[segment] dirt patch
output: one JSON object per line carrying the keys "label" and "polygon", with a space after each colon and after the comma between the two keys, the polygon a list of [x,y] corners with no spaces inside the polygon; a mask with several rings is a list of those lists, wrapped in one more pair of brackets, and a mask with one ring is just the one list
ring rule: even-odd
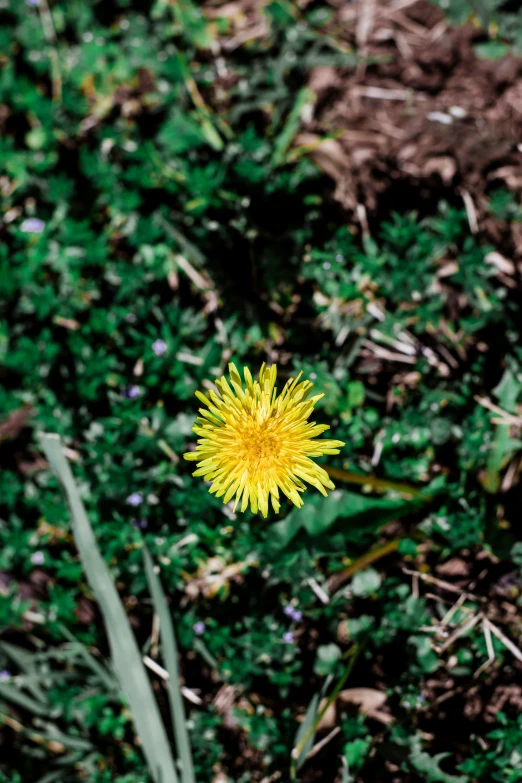
{"label": "dirt patch", "polygon": [[[311,152],[319,166],[336,180],[335,198],[345,207],[356,212],[364,223],[364,209],[370,219],[391,209],[402,211],[413,208],[429,211],[441,197],[465,205],[473,232],[487,228],[487,194],[496,187],[505,187],[519,194],[522,188],[522,58],[510,55],[496,61],[478,58],[473,46],[486,38],[484,32],[470,23],[452,30],[440,10],[426,2],[376,2],[365,0],[354,7],[338,7],[337,23],[343,25],[343,39],[372,61],[348,72],[324,66],[313,70],[308,83],[317,96],[315,114],[297,140],[298,144],[313,145],[326,134],[339,134]],[[513,252],[522,254],[522,233],[514,227]]]}

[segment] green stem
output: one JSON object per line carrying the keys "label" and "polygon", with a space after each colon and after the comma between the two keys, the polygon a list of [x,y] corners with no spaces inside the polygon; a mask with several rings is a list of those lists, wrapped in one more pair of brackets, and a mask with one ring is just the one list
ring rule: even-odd
{"label": "green stem", "polygon": [[324,706],[318,713],[314,722],[303,737],[297,746],[292,750],[291,759],[291,779],[295,782],[297,770],[296,767],[297,761],[304,747],[309,740],[315,733],[323,717],[330,706],[334,703],[349,677],[360,654],[364,648],[366,643],[366,639],[361,643],[356,643],[350,652],[351,658],[343,675],[327,700]]}
{"label": "green stem", "polygon": [[367,485],[376,490],[382,491],[391,490],[413,497],[425,497],[427,500],[429,496],[423,494],[422,490],[407,483],[383,479],[368,475],[359,474],[328,466],[324,468],[330,476],[345,482],[363,486]]}

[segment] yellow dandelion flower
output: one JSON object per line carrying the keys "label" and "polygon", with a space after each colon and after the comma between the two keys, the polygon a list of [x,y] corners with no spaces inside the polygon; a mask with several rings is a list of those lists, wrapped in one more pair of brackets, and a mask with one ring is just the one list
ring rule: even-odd
{"label": "yellow dandelion flower", "polygon": [[199,437],[195,451],[184,454],[185,459],[197,462],[197,469],[193,474],[212,482],[209,491],[227,503],[235,496],[234,511],[241,499],[241,512],[245,511],[249,503],[253,513],[260,512],[267,517],[269,498],[275,511],[279,512],[279,489],[299,508],[304,504],[301,494],[306,488],[305,482],[315,487],[326,497],[326,490],[335,488],[326,471],[311,459],[326,454],[337,454],[344,443],[336,440],[314,441],[329,426],[307,421],[316,403],[324,394],[308,397],[314,385],[308,380],[300,381],[301,374],[288,380],[279,396],[275,387],[277,369],[275,364],[269,368],[263,363],[259,373],[259,380],[254,381],[249,370],[244,368],[245,385],[234,363],[229,365],[230,382],[224,377],[216,381],[221,397],[212,390],[206,396],[198,391],[195,396],[207,407],[202,409],[193,430]]}

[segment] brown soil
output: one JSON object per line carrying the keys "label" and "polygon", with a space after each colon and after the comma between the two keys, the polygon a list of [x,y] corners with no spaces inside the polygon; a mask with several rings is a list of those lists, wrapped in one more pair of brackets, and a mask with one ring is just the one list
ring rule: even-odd
{"label": "brown soil", "polygon": [[[505,187],[520,195],[522,181],[522,58],[510,55],[494,62],[477,57],[473,46],[487,38],[482,30],[470,23],[452,30],[441,12],[428,2],[364,0],[354,4],[337,3],[336,29],[344,41],[373,62],[345,72],[327,66],[312,70],[308,84],[317,96],[315,114],[296,140],[297,144],[313,145],[326,134],[338,136],[321,144],[311,153],[317,162],[336,182],[335,199],[355,213],[364,231],[366,218],[381,217],[389,210],[432,209],[441,197],[465,205],[472,230],[492,232],[491,240],[500,240],[499,230],[487,216],[487,195],[496,187]],[[511,248],[514,259],[522,254],[522,225],[512,226]]]}

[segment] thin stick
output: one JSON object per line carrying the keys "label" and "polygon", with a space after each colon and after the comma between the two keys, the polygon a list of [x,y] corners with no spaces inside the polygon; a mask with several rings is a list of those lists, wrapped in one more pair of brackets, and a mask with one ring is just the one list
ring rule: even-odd
{"label": "thin stick", "polygon": [[262,783],[274,783],[281,778],[282,774],[280,771],[276,771],[271,775],[267,777],[265,777],[259,782]]}
{"label": "thin stick", "polygon": [[519,459],[517,458],[512,459],[506,472],[503,480],[501,486],[501,491],[505,492],[510,489],[513,484],[513,481],[516,475],[517,470],[519,466]]}
{"label": "thin stick", "polygon": [[169,680],[169,675],[166,669],[165,669],[154,660],[148,656],[144,656],[143,661],[146,666],[165,681]]}
{"label": "thin stick", "polygon": [[442,619],[440,622],[440,625],[448,625],[449,621],[453,615],[462,605],[466,599],[466,594],[462,592],[462,594],[453,605]]}
{"label": "thin stick", "polygon": [[522,653],[519,648],[515,646],[515,644],[508,639],[499,628],[486,618],[484,618],[484,624],[496,636],[513,655],[518,660],[522,662]]}
{"label": "thin stick", "polygon": [[436,585],[449,592],[456,593],[460,595],[464,592],[467,597],[473,598],[478,600],[479,597],[468,591],[464,591],[450,583],[432,576],[432,575],[409,569],[403,568],[402,570],[404,574],[411,575],[417,574],[422,581],[426,581]]}
{"label": "thin stick", "polygon": [[180,686],[180,690],[183,696],[189,701],[198,706],[204,703],[201,698],[192,690],[184,686]]}
{"label": "thin stick", "polygon": [[459,692],[459,689],[452,689],[442,694],[434,700],[433,705],[439,704],[451,698],[458,692]]}
{"label": "thin stick", "polygon": [[404,101],[410,99],[413,94],[410,90],[384,88],[373,86],[356,86],[353,90],[356,94],[373,99],[381,99]]}
{"label": "thin stick", "polygon": [[415,598],[419,598],[419,581],[418,576],[419,575],[415,574],[412,577],[412,593]]}
{"label": "thin stick", "polygon": [[180,254],[175,256],[175,260],[179,268],[191,279],[195,286],[201,290],[206,290],[212,287],[213,283],[207,278],[198,272],[186,258]]}
{"label": "thin stick", "polygon": [[469,583],[468,588],[468,590],[474,590],[478,582],[484,578],[490,570],[488,568],[484,568],[473,581]]}
{"label": "thin stick", "polygon": [[[148,656],[144,656],[143,661],[146,666],[166,682],[169,680],[169,672],[161,666],[155,661]],[[184,686],[180,686],[180,690],[187,700],[199,706],[203,703],[200,697],[192,690]]]}
{"label": "thin stick", "polygon": [[490,629],[487,622],[483,621],[483,630],[487,648],[488,654],[488,658],[475,672],[473,676],[474,678],[478,678],[481,673],[486,669],[494,662],[495,658],[495,654],[492,642],[491,633]]}
{"label": "thin stick", "polygon": [[341,731],[341,727],[337,726],[325,737],[315,745],[312,748],[309,752],[306,757],[308,759],[313,757]]}
{"label": "thin stick", "polygon": [[339,572],[337,572],[330,577],[327,583],[330,593],[334,592],[355,573],[385,556],[397,550],[401,539],[396,538],[377,548],[368,552],[356,560],[350,565]]}
{"label": "thin stick", "polygon": [[151,655],[154,659],[158,656],[158,646],[159,638],[160,624],[159,615],[154,612],[152,621],[151,640]]}
{"label": "thin stick", "polygon": [[478,612],[477,615],[473,616],[467,620],[464,624],[458,627],[438,649],[437,652],[441,653],[445,650],[450,646],[461,636],[476,625],[482,618],[482,613]]}
{"label": "thin stick", "polygon": [[468,221],[471,232],[474,234],[478,233],[479,229],[477,214],[475,206],[471,196],[465,189],[461,189],[461,196],[463,200]]}
{"label": "thin stick", "polygon": [[511,414],[505,411],[501,408],[493,403],[489,399],[482,397],[478,396],[474,396],[475,401],[490,410],[500,415],[504,421],[504,423],[510,423],[519,426],[522,424],[522,418]]}
{"label": "thin stick", "polygon": [[427,599],[430,599],[438,602],[444,604],[448,604],[452,606],[453,602],[448,598],[444,598],[441,596],[434,593],[428,592],[423,596]]}
{"label": "thin stick", "polygon": [[369,340],[365,339],[362,344],[371,351],[376,357],[389,361],[394,361],[413,365],[417,363],[417,357],[393,352],[376,344]]}
{"label": "thin stick", "polygon": [[484,623],[484,631],[488,656],[493,659],[495,658],[495,654],[492,641],[491,632],[489,627],[487,623]]}
{"label": "thin stick", "polygon": [[314,593],[319,599],[322,603],[327,604],[331,601],[327,593],[323,589],[317,582],[314,578],[309,578],[308,583]]}

